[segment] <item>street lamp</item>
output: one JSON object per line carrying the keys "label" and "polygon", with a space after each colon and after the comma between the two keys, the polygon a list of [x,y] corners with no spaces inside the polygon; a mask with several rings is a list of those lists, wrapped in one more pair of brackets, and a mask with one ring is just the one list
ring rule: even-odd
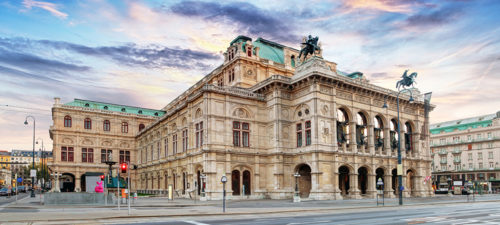
{"label": "street lamp", "polygon": [[298,196],[299,196],[298,182],[298,178],[301,176],[298,172],[298,171],[294,174],[295,180],[295,195]]}
{"label": "street lamp", "polygon": [[40,159],[41,161],[41,175],[42,173],[41,180],[42,178],[41,182],[42,190],[41,192],[43,193],[45,188],[45,175],[46,171],[44,169],[44,147],[43,140],[42,138],[38,138],[36,142],[36,144],[38,144],[38,140],[41,140],[41,145],[42,145],[40,149],[41,153]]}
{"label": "street lamp", "polygon": [[410,104],[414,102],[413,95],[411,89],[405,89],[405,88],[401,90],[398,90],[397,99],[397,122],[398,142],[398,163],[397,167],[398,181],[398,187],[399,205],[403,205],[403,198],[402,191],[403,193],[402,178],[403,171],[402,164],[401,149],[401,145],[400,136],[401,138],[400,129],[401,125],[400,122],[400,118],[399,99],[400,94],[406,91],[410,92],[410,96],[409,101]]}
{"label": "street lamp", "polygon": [[225,185],[227,181],[227,178],[224,174],[221,178],[221,182],[223,183],[223,213],[225,213],[225,200],[226,192]]}
{"label": "street lamp", "polygon": [[[29,115],[27,116],[26,116],[24,124],[27,125],[28,125],[28,123],[27,119],[30,118],[33,120],[33,151],[32,160],[32,164],[33,170],[35,167],[35,126],[36,124],[35,117]],[[35,197],[34,186],[34,178],[35,177],[31,176],[32,183],[31,186],[32,186],[31,193],[31,197],[33,198]]]}

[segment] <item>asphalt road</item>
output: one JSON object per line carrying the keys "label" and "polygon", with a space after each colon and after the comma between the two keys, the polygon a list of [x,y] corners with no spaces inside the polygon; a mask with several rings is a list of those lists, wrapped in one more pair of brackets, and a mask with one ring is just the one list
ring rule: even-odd
{"label": "asphalt road", "polygon": [[293,214],[236,216],[223,216],[208,218],[193,217],[184,219],[177,219],[155,218],[140,219],[136,218],[131,221],[124,220],[120,221],[99,221],[106,224],[155,225],[213,225],[217,224],[228,225],[265,225],[269,224],[278,225],[304,225],[308,224],[329,225],[341,224],[350,225],[373,224],[389,225],[404,224],[500,224],[500,202],[487,202],[484,203],[444,205],[422,206],[414,206],[407,208],[403,208],[391,207],[372,210],[361,210],[354,212],[342,212],[342,210],[304,215]]}
{"label": "asphalt road", "polygon": [[[0,206],[2,206],[15,201],[16,200],[16,196],[9,196],[11,197],[4,196],[0,196]],[[19,198],[17,199],[21,199],[29,195],[27,194],[29,193],[19,193],[17,197]]]}

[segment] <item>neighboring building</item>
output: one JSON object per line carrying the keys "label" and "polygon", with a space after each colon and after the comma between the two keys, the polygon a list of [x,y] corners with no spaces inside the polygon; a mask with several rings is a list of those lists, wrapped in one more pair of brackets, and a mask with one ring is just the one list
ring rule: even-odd
{"label": "neighboring building", "polygon": [[10,162],[11,157],[11,153],[5,150],[0,150],[0,169],[3,169],[10,170],[11,167]]}
{"label": "neighboring building", "polygon": [[[430,129],[431,135],[431,154],[433,159],[432,166],[433,180],[436,185],[451,182],[463,187],[466,182],[471,181],[482,187],[482,189],[487,191],[491,188],[493,191],[500,188],[500,111],[495,114],[481,116],[439,123],[431,125]],[[494,185],[489,188],[488,185]]]}
{"label": "neighboring building", "polygon": [[[298,62],[298,50],[260,38],[254,41],[249,37],[240,36],[233,40],[225,53],[225,62],[210,73],[159,111],[159,117],[148,117],[102,109],[103,103],[97,107],[70,104],[60,104],[57,98],[53,108],[53,125],[50,130],[54,145],[54,160],[52,170],[77,179],[77,187],[82,182],[80,177],[87,172],[105,171],[106,165],[80,162],[83,149],[100,149],[105,156],[107,149],[112,151],[114,158],[118,158],[118,151],[129,150],[131,163],[138,165],[138,170],[133,170],[132,189],[142,192],[163,193],[171,185],[176,194],[184,197],[205,195],[207,199],[222,199],[222,175],[228,178],[227,189],[229,198],[292,198],[295,186],[295,173],[301,174],[298,179],[299,193],[303,198],[318,199],[374,198],[376,191],[375,181],[380,178],[384,179],[386,196],[393,197],[397,194],[397,168],[396,100],[397,92],[371,84],[359,72],[347,74],[337,70],[336,63],[321,59],[321,52],[302,63]],[[410,103],[408,94],[400,94],[401,122],[401,144],[402,148],[404,196],[424,197],[432,195],[431,184],[423,179],[431,175],[429,147],[428,126],[422,97],[417,89],[412,89],[416,102]],[[143,119],[144,129],[137,129],[139,123],[134,120],[134,131],[125,136],[119,132],[119,123],[133,119]],[[113,116],[118,128],[111,136],[101,130],[102,121]],[[87,130],[82,128],[87,117],[98,124],[97,129]],[[66,116],[73,118],[73,126],[64,127]],[[68,159],[71,153],[71,162],[61,162],[59,158]],[[386,101],[390,107],[382,107]],[[94,158],[100,154],[93,151]]]}
{"label": "neighboring building", "polygon": [[59,183],[61,191],[86,191],[86,176],[97,176],[108,172],[108,166],[103,162],[110,161],[121,162],[135,159],[136,155],[134,138],[139,131],[163,115],[164,111],[99,102],[78,99],[66,104],[60,104],[59,98],[55,98],[55,103],[52,110],[53,125],[49,128],[50,136],[53,141],[53,162],[48,163],[51,173],[61,174]]}
{"label": "neighboring building", "polygon": [[[11,150],[11,169],[14,174],[18,174],[22,172],[22,168],[25,167],[32,165],[33,161],[33,151],[31,150]],[[41,152],[37,151],[35,151],[35,164],[41,163],[40,162],[40,160]]]}
{"label": "neighboring building", "polygon": [[10,186],[12,181],[11,176],[11,171],[6,169],[0,169],[0,188],[6,186]]}

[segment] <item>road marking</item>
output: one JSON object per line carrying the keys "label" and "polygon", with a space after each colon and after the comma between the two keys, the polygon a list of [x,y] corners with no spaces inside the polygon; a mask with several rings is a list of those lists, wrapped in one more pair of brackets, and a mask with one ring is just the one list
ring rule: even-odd
{"label": "road marking", "polygon": [[196,225],[209,225],[211,224],[202,223],[194,221],[183,221],[183,222]]}

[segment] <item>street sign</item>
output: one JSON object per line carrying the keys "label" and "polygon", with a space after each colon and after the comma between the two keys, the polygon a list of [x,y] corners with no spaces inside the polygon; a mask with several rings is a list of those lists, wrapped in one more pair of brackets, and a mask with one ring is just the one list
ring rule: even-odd
{"label": "street sign", "polygon": [[377,185],[383,185],[384,184],[381,178],[379,178],[377,182]]}
{"label": "street sign", "polygon": [[17,177],[17,182],[21,183],[23,179],[21,178],[23,177],[19,177],[18,179]]}
{"label": "street sign", "polygon": [[36,177],[36,170],[35,169],[31,169],[30,172],[30,177]]}

